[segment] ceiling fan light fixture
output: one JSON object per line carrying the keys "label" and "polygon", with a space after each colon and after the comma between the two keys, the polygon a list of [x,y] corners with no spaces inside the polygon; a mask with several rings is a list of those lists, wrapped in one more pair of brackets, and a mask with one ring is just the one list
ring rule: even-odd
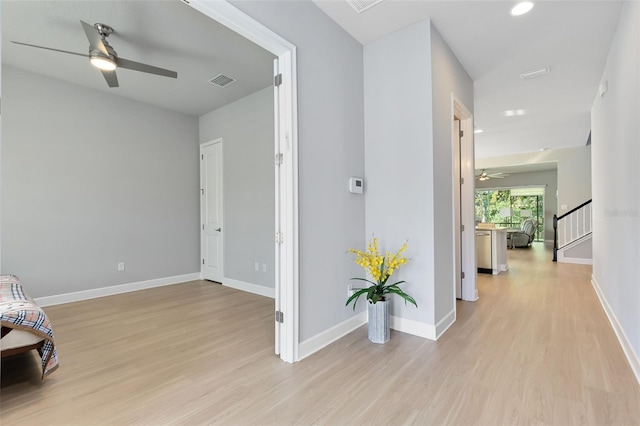
{"label": "ceiling fan light fixture", "polygon": [[529,12],[534,6],[533,2],[529,1],[523,1],[518,3],[511,9],[510,14],[513,16],[520,16],[525,14]]}
{"label": "ceiling fan light fixture", "polygon": [[99,55],[93,55],[90,57],[90,61],[93,66],[101,70],[106,71],[111,71],[116,70],[117,66],[114,60],[108,57],[103,56]]}

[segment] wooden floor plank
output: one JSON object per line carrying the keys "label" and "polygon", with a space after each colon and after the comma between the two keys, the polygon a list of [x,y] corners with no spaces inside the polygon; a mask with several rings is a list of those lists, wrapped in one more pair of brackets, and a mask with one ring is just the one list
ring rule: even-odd
{"label": "wooden floor plank", "polygon": [[479,275],[479,301],[457,303],[457,321],[437,343],[395,331],[388,345],[368,343],[364,326],[294,366],[280,361],[273,353],[273,300],[202,281],[198,281],[46,308],[54,324],[61,368],[41,383],[38,361],[33,353],[3,359],[0,395],[0,420],[3,425],[68,425],[327,424],[599,424],[640,424],[640,389],[590,283],[590,266],[551,263],[549,249],[537,244],[533,249],[508,250],[510,270],[497,276]]}

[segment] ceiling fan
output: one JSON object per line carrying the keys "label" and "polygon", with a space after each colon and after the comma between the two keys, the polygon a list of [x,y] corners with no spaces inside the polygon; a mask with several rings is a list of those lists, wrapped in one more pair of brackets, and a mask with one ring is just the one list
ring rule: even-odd
{"label": "ceiling fan", "polygon": [[11,43],[63,53],[86,57],[90,58],[90,63],[101,71],[109,87],[119,87],[118,80],[115,72],[116,68],[120,68],[173,78],[177,78],[177,72],[130,60],[118,57],[117,53],[106,40],[108,36],[114,32],[113,28],[105,24],[97,23],[93,26],[83,21],[80,21],[89,42],[89,54],[78,53],[52,48],[25,43],[14,41]]}
{"label": "ceiling fan", "polygon": [[477,175],[476,178],[481,181],[485,181],[490,179],[493,178],[503,178],[510,175],[505,173],[499,172],[489,174],[483,169],[480,175]]}

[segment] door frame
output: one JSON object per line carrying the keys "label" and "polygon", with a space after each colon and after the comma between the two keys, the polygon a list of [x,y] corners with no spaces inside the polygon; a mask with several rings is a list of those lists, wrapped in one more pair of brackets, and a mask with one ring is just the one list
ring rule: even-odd
{"label": "door frame", "polygon": [[[201,256],[203,260],[201,268],[201,275],[204,276],[204,264],[205,246],[206,242],[204,237],[205,213],[205,208],[202,197],[206,188],[206,183],[203,176],[203,149],[216,144],[220,144],[220,146],[222,161],[220,173],[220,186],[222,190],[221,198],[223,207],[220,212],[221,220],[221,227],[224,228],[224,146],[222,138],[216,138],[216,139],[200,144],[199,153],[201,157],[200,166],[200,188],[201,192],[200,203],[200,221],[201,227],[200,231],[201,239]],[[223,234],[220,237],[221,253],[220,272],[221,276],[220,280],[222,281],[224,274],[224,239]]]}
{"label": "door frame", "polygon": [[226,1],[182,0],[184,3],[253,42],[277,56],[278,73],[282,75],[281,82],[276,91],[277,95],[275,102],[275,125],[274,156],[282,155],[282,160],[276,169],[279,177],[276,181],[276,235],[273,240],[276,247],[275,272],[275,310],[282,312],[283,322],[276,324],[276,352],[282,360],[291,363],[298,361],[299,345],[299,246],[298,197],[298,152],[296,47],[280,36]]}
{"label": "door frame", "polygon": [[[451,114],[452,144],[457,143],[455,132],[455,116],[460,120],[460,125],[463,135],[460,139],[460,174],[464,182],[460,187],[461,223],[468,232],[462,232],[460,240],[454,241],[454,248],[453,259],[456,259],[456,251],[460,251],[462,258],[462,271],[465,275],[462,284],[461,299],[467,301],[474,301],[478,299],[478,294],[476,282],[475,225],[475,163],[473,115],[460,99],[451,93]],[[456,279],[453,279],[453,302],[456,307]],[[453,276],[456,276],[456,265],[453,264]],[[452,162],[458,160],[454,158],[452,148]],[[452,198],[453,208],[455,208],[455,202]],[[452,181],[455,182],[455,176],[452,176]],[[455,228],[452,235],[456,235]],[[452,226],[456,226],[456,220]],[[451,169],[456,170],[455,166]]]}

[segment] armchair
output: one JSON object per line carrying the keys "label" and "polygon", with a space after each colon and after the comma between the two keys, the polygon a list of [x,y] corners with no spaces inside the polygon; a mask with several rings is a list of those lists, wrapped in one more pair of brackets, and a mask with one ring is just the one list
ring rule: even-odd
{"label": "armchair", "polygon": [[531,219],[527,219],[522,222],[521,229],[519,232],[510,233],[509,236],[512,240],[509,245],[512,247],[526,247],[530,245],[534,238],[537,226],[537,222]]}

